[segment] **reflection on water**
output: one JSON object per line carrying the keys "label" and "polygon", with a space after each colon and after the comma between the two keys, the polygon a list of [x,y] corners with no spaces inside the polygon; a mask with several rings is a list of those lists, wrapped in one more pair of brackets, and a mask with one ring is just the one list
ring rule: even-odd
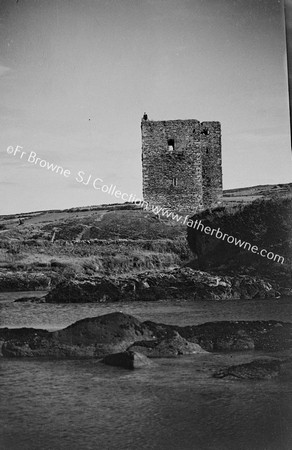
{"label": "reflection on water", "polygon": [[[164,450],[292,450],[292,383],[286,380],[274,379],[261,382],[255,381],[230,381],[212,378],[212,373],[222,366],[251,360],[252,354],[204,354],[171,359],[158,359],[152,368],[130,372],[122,369],[105,366],[95,360],[79,361],[56,361],[25,359],[1,360],[1,388],[0,448],[6,450],[105,449],[130,450],[143,449]],[[95,316],[117,310],[129,313],[143,320],[149,319],[167,323],[192,324],[215,320],[233,320],[278,319],[288,321],[291,316],[291,303],[290,299],[226,302],[151,302],[103,305],[98,304],[60,305],[13,303],[14,294],[0,294],[1,326],[33,326],[51,329],[61,328],[83,317]]]}

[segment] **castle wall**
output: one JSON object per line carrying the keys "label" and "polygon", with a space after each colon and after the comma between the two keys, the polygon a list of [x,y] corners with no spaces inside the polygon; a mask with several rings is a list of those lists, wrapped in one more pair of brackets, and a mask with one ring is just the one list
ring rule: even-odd
{"label": "castle wall", "polygon": [[178,211],[188,214],[194,212],[194,208],[201,207],[203,202],[202,179],[202,160],[200,146],[200,122],[196,120],[182,120],[158,121],[142,120],[141,128],[142,130],[142,162],[143,184],[143,194],[144,200],[152,204],[170,208],[174,211]]}
{"label": "castle wall", "polygon": [[220,122],[201,122],[201,141],[202,163],[203,198],[204,208],[210,208],[216,206],[222,197],[222,169],[221,146],[221,126]]}
{"label": "castle wall", "polygon": [[200,122],[196,120],[149,121],[145,114],[141,122],[142,142],[142,159],[143,193],[144,200],[155,206],[161,206],[180,213],[191,214],[200,209],[215,206],[220,199],[222,192],[221,147],[221,126],[219,122]]}

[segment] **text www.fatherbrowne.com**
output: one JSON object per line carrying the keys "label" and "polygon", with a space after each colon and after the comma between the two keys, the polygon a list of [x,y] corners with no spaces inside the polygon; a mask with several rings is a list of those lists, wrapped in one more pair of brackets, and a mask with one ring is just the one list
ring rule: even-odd
{"label": "text www.fatherbrowne.com", "polygon": [[258,245],[253,245],[250,243],[223,232],[220,228],[212,228],[203,224],[201,220],[197,219],[193,221],[188,215],[184,216],[181,216],[167,209],[161,207],[150,205],[147,201],[142,201],[142,205],[145,210],[149,210],[155,214],[174,220],[183,224],[189,227],[202,232],[208,235],[215,236],[216,238],[244,249],[252,252],[270,260],[283,264],[284,262],[284,257],[276,254],[272,252],[265,249],[259,249]]}
{"label": "text www.fatherbrowne.com", "polygon": [[[257,245],[253,245],[247,242],[222,232],[219,228],[212,228],[203,224],[201,220],[196,220],[194,221],[187,215],[183,217],[167,209],[158,206],[150,205],[147,201],[137,198],[135,194],[128,194],[117,190],[115,185],[106,185],[101,178],[95,178],[90,174],[84,182],[85,171],[79,171],[75,178],[76,182],[81,183],[86,186],[90,183],[94,189],[123,200],[123,201],[133,203],[152,213],[174,220],[194,229],[204,232],[205,234],[213,236],[226,242],[252,252],[270,260],[284,264],[284,257],[273,253],[264,249],[259,249]],[[7,149],[7,153],[22,159],[24,155],[27,155],[24,159],[29,163],[36,165],[61,175],[67,178],[72,175],[70,170],[49,162],[37,156],[36,152],[31,151],[28,155],[27,151],[23,151],[23,147],[17,145],[16,147],[10,146]]]}

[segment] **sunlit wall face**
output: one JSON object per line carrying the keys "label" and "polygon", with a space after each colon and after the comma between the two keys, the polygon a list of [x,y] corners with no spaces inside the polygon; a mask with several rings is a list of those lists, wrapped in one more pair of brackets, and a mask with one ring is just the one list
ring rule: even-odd
{"label": "sunlit wall face", "polygon": [[[112,0],[18,0],[3,0],[0,5],[0,104],[1,124],[0,147],[1,162],[0,169],[2,200],[0,214],[112,202],[113,198],[91,186],[76,182],[77,173],[82,170],[86,176],[99,177],[107,184],[117,185],[122,191],[142,196],[140,120],[145,110],[152,120],[185,118],[222,122],[223,168],[224,188],[291,182],[291,164],[286,57],[283,11],[283,0],[124,0],[120,2]],[[6,151],[9,145],[22,147],[29,154],[32,150],[42,159],[70,170],[70,176],[66,178],[39,166]]]}

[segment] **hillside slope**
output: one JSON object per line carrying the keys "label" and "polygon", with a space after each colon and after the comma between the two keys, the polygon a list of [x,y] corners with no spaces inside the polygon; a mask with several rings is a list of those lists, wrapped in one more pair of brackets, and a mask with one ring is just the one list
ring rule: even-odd
{"label": "hillside slope", "polygon": [[190,247],[197,259],[197,267],[204,270],[227,274],[245,274],[265,276],[269,280],[275,281],[287,286],[292,287],[292,200],[289,196],[276,199],[261,199],[245,205],[225,206],[209,211],[205,211],[192,217],[193,222],[198,221],[206,227],[216,230],[212,235],[205,232],[202,227],[188,227],[188,240]]}
{"label": "hillside slope", "polygon": [[[114,204],[73,208],[61,211],[55,210],[0,216],[0,290],[28,290],[49,289],[60,282],[94,276],[118,276],[147,271],[159,271],[186,265],[193,257],[186,239],[187,228],[174,220],[155,215],[132,204]],[[259,186],[225,191],[222,204],[223,208],[236,209],[262,199],[273,199],[277,202],[286,198],[292,198],[292,184],[281,185]],[[236,225],[232,232],[242,234],[241,229]],[[230,244],[227,249],[227,256],[230,249]],[[194,246],[192,242],[191,246],[194,251]]]}
{"label": "hillside slope", "polygon": [[179,265],[190,259],[191,255],[185,236],[185,229],[175,221],[163,220],[151,213],[131,205],[107,205],[99,207],[84,208],[62,211],[52,211],[28,214],[29,215],[2,217],[0,236],[0,290],[24,290],[47,289],[62,281],[84,276],[105,275],[115,275],[148,270],[158,270]]}

